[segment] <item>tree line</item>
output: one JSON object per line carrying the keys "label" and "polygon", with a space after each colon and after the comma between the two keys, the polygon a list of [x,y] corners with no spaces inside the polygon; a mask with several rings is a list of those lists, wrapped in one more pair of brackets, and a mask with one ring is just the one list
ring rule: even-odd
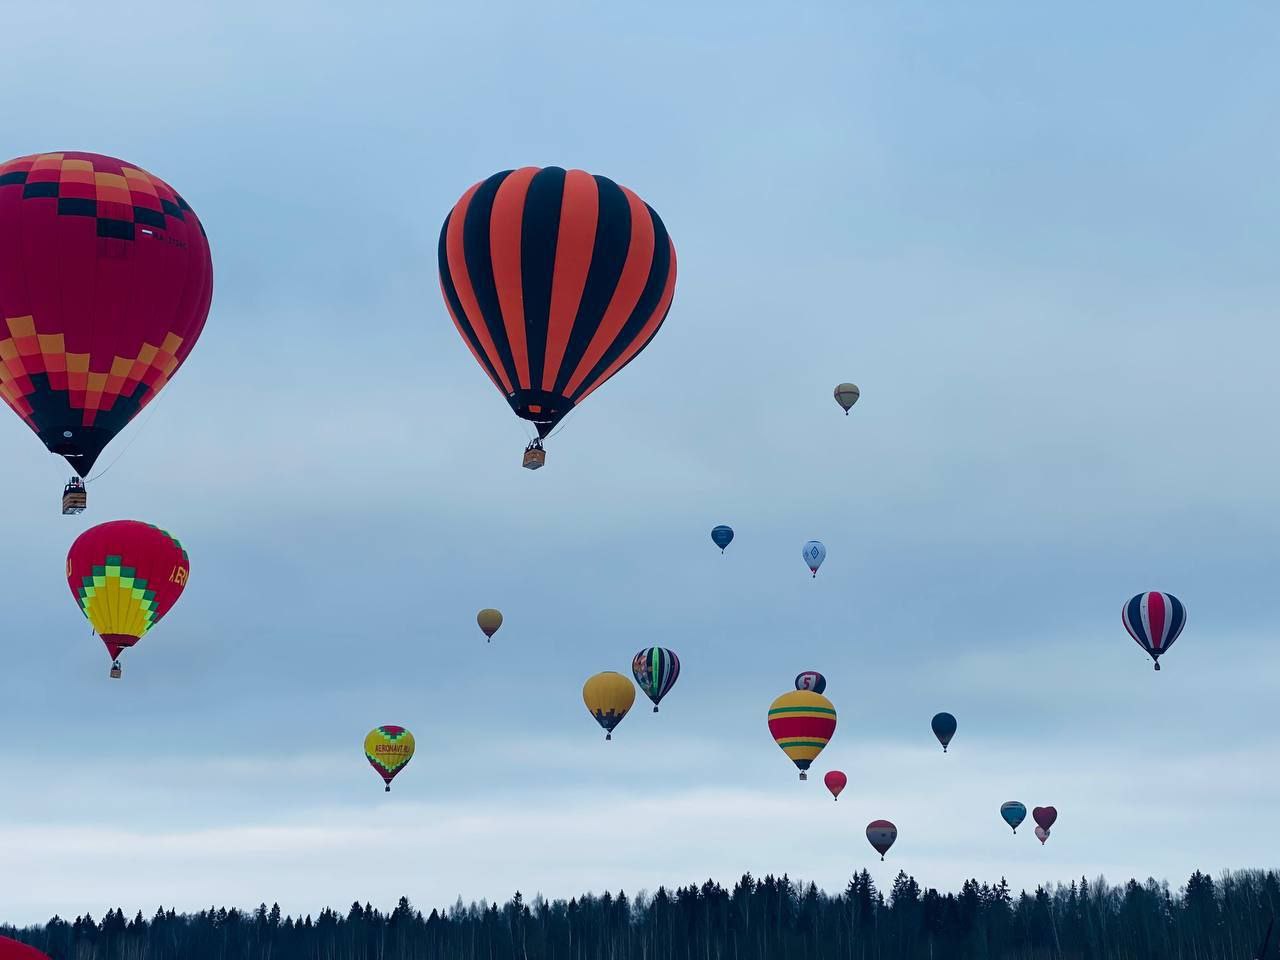
{"label": "tree line", "polygon": [[838,896],[786,877],[744,875],[730,890],[713,881],[650,893],[586,895],[566,900],[526,899],[518,892],[504,904],[482,902],[423,912],[403,897],[390,913],[356,902],[345,913],[326,908],[314,916],[285,916],[277,905],[249,910],[211,907],[192,914],[159,908],[151,918],[110,909],[99,922],[87,915],[24,929],[0,926],[0,932],[43,950],[58,960],[555,960],[1021,960],[1254,960],[1270,919],[1280,912],[1280,871],[1240,871],[1215,879],[1197,870],[1178,891],[1152,879],[1113,886],[1101,879],[1014,893],[1003,879],[994,884],[966,881],[957,892],[940,893],[900,871],[889,890],[879,890],[865,869]]}

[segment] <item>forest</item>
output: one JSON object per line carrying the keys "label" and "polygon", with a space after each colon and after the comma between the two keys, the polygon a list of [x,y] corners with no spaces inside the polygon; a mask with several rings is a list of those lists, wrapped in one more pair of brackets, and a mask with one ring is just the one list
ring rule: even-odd
{"label": "forest", "polygon": [[114,908],[101,917],[52,918],[45,925],[22,929],[0,926],[0,933],[41,948],[55,960],[569,960],[987,960],[1249,960],[1269,953],[1263,943],[1280,903],[1280,871],[1239,871],[1214,878],[1197,870],[1179,890],[1151,879],[1114,886],[1101,879],[1013,893],[1004,879],[994,884],[967,880],[958,892],[939,893],[900,871],[889,890],[879,890],[864,869],[836,896],[784,876],[743,877],[729,890],[714,881],[654,892],[586,894],[569,900],[527,899],[518,892],[504,904],[482,902],[423,911],[404,898],[388,913],[358,901],[345,911],[321,910],[317,915],[285,916],[277,904],[249,910],[211,907],[191,914],[160,908],[149,918]]}

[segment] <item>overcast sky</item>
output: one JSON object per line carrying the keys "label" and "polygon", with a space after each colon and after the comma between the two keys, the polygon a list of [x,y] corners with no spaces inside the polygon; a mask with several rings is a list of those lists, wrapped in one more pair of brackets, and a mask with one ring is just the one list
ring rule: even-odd
{"label": "overcast sky", "polygon": [[[214,308],[196,350],[163,394],[105,453],[82,518],[56,512],[67,470],[13,414],[0,417],[4,671],[0,671],[0,920],[277,901],[290,912],[407,896],[425,908],[463,898],[577,894],[782,871],[835,890],[863,866],[884,886],[901,867],[933,887],[1005,876],[1016,886],[1104,873],[1112,880],[1278,864],[1275,592],[1280,571],[1280,460],[1276,448],[1280,217],[1280,12],[1274,4],[1075,3],[1052,14],[1025,4],[527,3],[49,3],[9,8],[0,42],[1,157],[72,148],[124,157],[173,184],[200,214],[214,248]],[[630,186],[663,216],[680,258],[669,321],[642,356],[573,414],[536,475],[518,467],[526,432],[457,337],[438,292],[435,245],[442,218],[465,188],[495,171],[529,164],[580,167]],[[65,586],[64,554],[82,528],[121,517],[169,528],[191,552],[191,584],[167,620],[130,652],[120,682]],[[850,784],[838,804],[796,772],[766,733],[765,710],[803,668],[824,671],[840,726],[814,770],[845,769]],[[642,700],[608,743],[581,703],[581,682],[652,643],[676,649],[684,671],[656,717]],[[1122,602],[1150,588],[1185,601],[1189,624],[1158,675],[1119,623]],[[388,795],[362,756],[364,732],[383,722],[412,728],[419,752]],[[1048,845],[1004,827],[997,810],[1009,798],[1060,810]],[[862,835],[881,816],[899,825],[898,842],[882,865]],[[954,712],[960,731],[945,757],[928,729],[934,711]],[[479,607],[500,606],[507,622],[488,647],[473,622]],[[857,381],[863,397],[846,419],[830,397],[838,381]],[[830,551],[815,581],[799,555],[810,537]],[[707,536],[717,522],[738,532],[724,557]]]}

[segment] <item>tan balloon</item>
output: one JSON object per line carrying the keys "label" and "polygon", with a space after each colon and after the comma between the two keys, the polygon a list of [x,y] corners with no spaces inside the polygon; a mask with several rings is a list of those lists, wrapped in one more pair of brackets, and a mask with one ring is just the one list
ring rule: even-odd
{"label": "tan balloon", "polygon": [[499,610],[492,608],[486,608],[479,611],[477,615],[477,622],[480,628],[487,638],[491,638],[501,626],[503,622],[503,615]]}
{"label": "tan balloon", "polygon": [[844,410],[847,416],[851,407],[856,403],[860,396],[860,391],[856,384],[850,383],[841,383],[834,388],[834,396],[836,401]]}
{"label": "tan balloon", "polygon": [[586,707],[599,724],[607,731],[606,739],[611,740],[611,732],[625,716],[634,703],[635,697],[635,687],[631,679],[611,670],[594,675],[587,680],[583,688],[583,697]]}

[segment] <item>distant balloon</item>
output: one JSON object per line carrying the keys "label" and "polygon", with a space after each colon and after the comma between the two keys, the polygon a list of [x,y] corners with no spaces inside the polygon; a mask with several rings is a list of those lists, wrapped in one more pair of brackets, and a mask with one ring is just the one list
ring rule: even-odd
{"label": "distant balloon", "polygon": [[1035,835],[1043,845],[1050,835],[1049,829],[1040,826],[1036,826],[1034,831]]}
{"label": "distant balloon", "polygon": [[805,689],[782,694],[772,703],[768,712],[768,724],[771,735],[800,771],[799,779],[806,780],[809,766],[829,741],[836,727],[836,712],[831,702],[819,694]]}
{"label": "distant balloon", "polygon": [[680,661],[674,651],[660,647],[651,647],[637,653],[633,659],[632,668],[636,683],[654,704],[653,712],[658,713],[658,704],[674,685],[680,674]]}
{"label": "distant balloon", "polygon": [[1032,812],[1033,820],[1047,831],[1053,826],[1056,821],[1058,814],[1055,807],[1051,806],[1044,807],[1035,807]]}
{"label": "distant balloon", "polygon": [[716,546],[720,547],[722,553],[734,538],[734,532],[731,527],[724,525],[718,525],[711,530],[711,538]]}
{"label": "distant balloon", "polygon": [[873,820],[866,828],[867,839],[876,851],[880,854],[883,862],[884,856],[894,843],[897,836],[897,828],[892,822],[885,820]]}
{"label": "distant balloon", "polygon": [[1017,801],[1009,801],[1002,804],[1000,808],[1000,815],[1016,835],[1016,828],[1025,820],[1027,813],[1025,805]]}
{"label": "distant balloon", "polygon": [[843,790],[847,784],[847,777],[842,771],[832,770],[825,774],[824,779],[824,783],[833,796],[833,800],[838,800],[838,796]]}
{"label": "distant balloon", "polygon": [[26,944],[0,935],[0,960],[51,960],[46,954],[37,949]]}
{"label": "distant balloon", "polygon": [[945,753],[949,744],[957,729],[957,722],[954,716],[946,712],[940,712],[933,717],[931,723],[932,731],[941,744]]}
{"label": "distant balloon", "polygon": [[586,707],[602,728],[606,730],[606,740],[611,740],[612,731],[622,720],[633,705],[635,698],[635,687],[631,680],[614,671],[607,671],[596,674],[587,680],[583,688],[583,697]]}
{"label": "distant balloon", "polygon": [[478,625],[487,638],[491,638],[501,626],[503,622],[503,615],[499,610],[492,608],[486,608],[479,611],[476,618]]}
{"label": "distant balloon", "polygon": [[860,396],[860,390],[855,384],[849,383],[841,383],[834,388],[834,396],[836,401],[843,409],[847,416],[851,407],[856,403]]}
{"label": "distant balloon", "polygon": [[383,725],[375,728],[368,733],[364,742],[364,749],[367,760],[384,781],[386,792],[390,792],[391,781],[396,777],[412,758],[415,750],[415,743],[413,735],[403,727],[395,725]]}
{"label": "distant balloon", "polygon": [[795,688],[798,690],[808,690],[820,694],[824,693],[827,685],[825,678],[822,674],[816,671],[806,671],[797,675],[795,679]]}
{"label": "distant balloon", "polygon": [[1133,596],[1122,609],[1122,622],[1133,639],[1152,657],[1156,670],[1160,670],[1159,658],[1175,642],[1185,626],[1186,616],[1185,607],[1177,598],[1169,594],[1157,592],[1148,592]]}
{"label": "distant balloon", "polygon": [[821,542],[814,540],[806,542],[803,548],[803,557],[812,573],[815,578],[818,570],[824,561],[826,556],[826,548]]}

